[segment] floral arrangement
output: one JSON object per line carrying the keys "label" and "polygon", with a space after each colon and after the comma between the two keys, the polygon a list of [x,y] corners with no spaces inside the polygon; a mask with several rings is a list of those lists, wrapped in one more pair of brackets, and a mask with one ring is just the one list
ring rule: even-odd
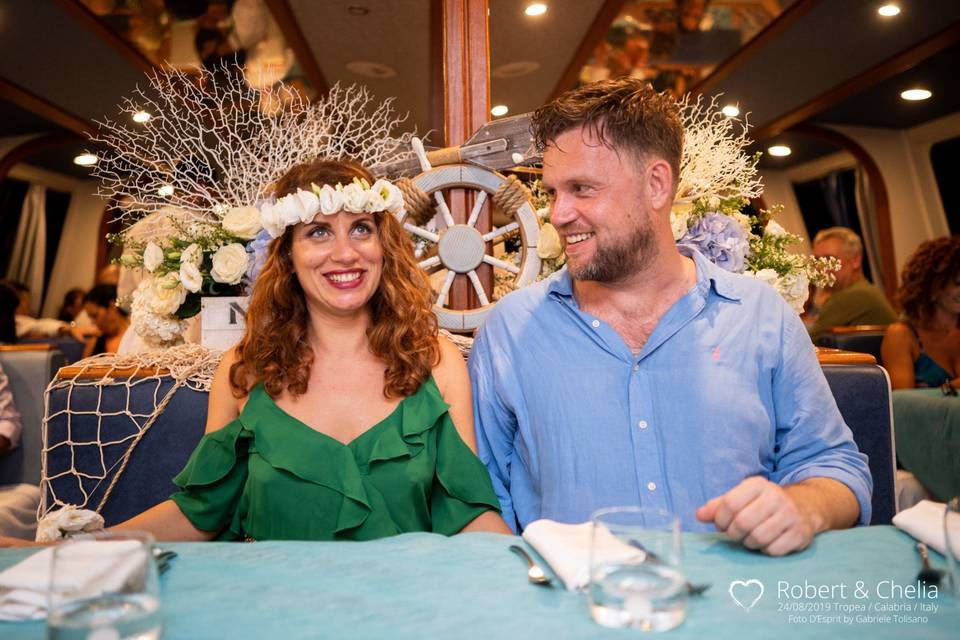
{"label": "floral arrangement", "polygon": [[[119,219],[130,223],[124,231],[109,238],[123,245],[122,266],[141,270],[143,278],[131,297],[131,325],[150,347],[165,347],[181,342],[187,326],[185,320],[199,313],[201,296],[233,296],[247,294],[264,261],[269,242],[289,224],[344,207],[350,210],[395,210],[403,205],[399,189],[383,181],[318,188],[273,201],[269,187],[292,166],[319,158],[336,160],[348,157],[369,167],[413,156],[408,144],[413,132],[394,137],[391,132],[406,118],[394,116],[391,98],[376,104],[363,86],[333,87],[325,97],[309,102],[295,90],[282,85],[260,89],[247,85],[235,67],[226,64],[221,70],[199,70],[199,77],[169,68],[153,71],[147,90],[138,89],[120,105],[125,117],[100,123],[99,133],[92,138],[104,149],[93,175],[100,179],[99,196],[120,203]],[[152,115],[146,122],[134,123],[130,116],[144,109]],[[260,105],[277,103],[283,108],[263,109]]]}
{"label": "floral arrangement", "polygon": [[[679,104],[683,121],[685,137],[677,194],[670,216],[673,235],[678,244],[693,247],[721,268],[755,277],[773,286],[797,313],[801,313],[809,292],[809,284],[824,286],[831,284],[840,265],[836,258],[820,258],[790,252],[788,248],[801,240],[797,235],[789,233],[772,218],[783,209],[779,206],[753,217],[742,213],[749,202],[763,193],[756,167],[760,155],[748,156],[745,151],[750,143],[747,123],[722,115],[715,98],[709,102],[685,97]],[[548,276],[566,263],[558,233],[547,220],[549,202],[538,180],[533,180],[531,189],[541,222],[537,253],[542,262],[541,278]],[[504,279],[497,282],[497,298],[509,292],[509,282]],[[516,253],[508,253],[506,259],[520,260]]]}

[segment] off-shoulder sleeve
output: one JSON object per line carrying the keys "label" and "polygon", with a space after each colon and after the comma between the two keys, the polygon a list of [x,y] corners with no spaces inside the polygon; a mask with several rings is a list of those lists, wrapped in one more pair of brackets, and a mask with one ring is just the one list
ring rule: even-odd
{"label": "off-shoulder sleeve", "polygon": [[219,531],[231,523],[234,518],[248,474],[247,460],[249,444],[252,434],[244,428],[238,419],[223,428],[203,437],[183,469],[172,481],[182,489],[170,497],[196,528],[203,531]]}
{"label": "off-shoulder sleeve", "polygon": [[449,535],[455,534],[481,514],[490,510],[500,513],[500,506],[487,469],[460,437],[449,415],[445,413],[437,426],[436,472],[431,499],[432,528],[434,532]]}

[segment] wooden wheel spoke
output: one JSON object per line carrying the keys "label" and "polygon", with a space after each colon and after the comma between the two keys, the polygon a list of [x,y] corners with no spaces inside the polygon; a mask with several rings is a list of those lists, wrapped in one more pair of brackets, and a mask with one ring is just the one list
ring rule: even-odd
{"label": "wooden wheel spoke", "polygon": [[480,214],[487,197],[487,192],[483,191],[480,190],[468,219],[467,225],[471,227],[475,227]]}
{"label": "wooden wheel spoke", "polygon": [[456,276],[456,272],[450,270],[447,274],[444,282],[437,297],[435,305],[443,307],[445,303],[451,287]]}
{"label": "wooden wheel spoke", "polygon": [[428,230],[410,223],[404,223],[404,229],[416,236],[434,243],[439,242],[439,235]]}
{"label": "wooden wheel spoke", "polygon": [[515,265],[493,257],[486,254],[482,259],[484,263],[488,264],[494,267],[506,270],[514,274],[518,274],[521,270]]}
{"label": "wooden wheel spoke", "polygon": [[490,242],[519,228],[519,223],[515,222],[511,222],[511,223],[495,229],[483,235],[483,240],[486,242]]}
{"label": "wooden wheel spoke", "polygon": [[477,274],[476,270],[470,270],[467,274],[477,295],[479,303],[483,306],[489,305],[489,300]]}

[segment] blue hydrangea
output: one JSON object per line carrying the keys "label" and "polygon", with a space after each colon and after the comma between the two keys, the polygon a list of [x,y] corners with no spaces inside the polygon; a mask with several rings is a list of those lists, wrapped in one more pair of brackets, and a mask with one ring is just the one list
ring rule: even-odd
{"label": "blue hydrangea", "polygon": [[261,230],[259,234],[245,246],[250,258],[250,262],[246,276],[248,292],[252,291],[253,285],[264,265],[268,255],[268,249],[272,238],[266,230]]}
{"label": "blue hydrangea", "polygon": [[731,217],[717,213],[707,213],[688,230],[679,243],[696,249],[708,259],[723,269],[738,273],[743,271],[746,257],[749,251],[749,243],[745,229]]}

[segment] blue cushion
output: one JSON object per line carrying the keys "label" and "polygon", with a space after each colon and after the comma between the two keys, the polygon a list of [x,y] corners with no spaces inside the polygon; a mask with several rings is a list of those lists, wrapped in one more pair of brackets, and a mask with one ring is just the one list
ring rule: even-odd
{"label": "blue cushion", "polygon": [[[135,446],[125,469],[100,513],[109,527],[121,522],[168,498],[177,489],[171,480],[182,468],[203,434],[206,420],[208,393],[182,388],[177,391],[164,411]],[[47,488],[47,504],[52,505],[55,496],[61,503],[82,504],[85,500],[84,492],[88,493],[87,508],[95,510],[122,463],[123,457],[147,420],[148,416],[136,416],[135,422],[125,415],[104,416],[98,421],[97,415],[73,415],[69,424],[65,413],[51,419],[47,426],[47,477],[51,479]],[[139,380],[132,386],[129,406],[146,415],[154,405],[154,395],[158,402],[173,385],[173,379],[166,377],[158,382],[154,379]],[[100,412],[121,411],[127,406],[127,392],[124,386],[104,386],[100,405]],[[70,402],[73,411],[97,408],[98,387],[74,385]],[[68,389],[60,388],[50,394],[50,415],[66,407]],[[72,467],[82,474],[106,478],[102,481],[69,473]],[[117,442],[99,447],[93,443],[100,442]],[[68,432],[71,442],[90,444],[67,445]]]}
{"label": "blue cushion", "polygon": [[870,470],[873,478],[872,517],[871,524],[890,524],[896,511],[895,474],[895,459],[892,422],[890,384],[885,370],[876,365],[822,365],[822,368],[841,414],[853,433],[853,437],[859,449],[868,456]]}

